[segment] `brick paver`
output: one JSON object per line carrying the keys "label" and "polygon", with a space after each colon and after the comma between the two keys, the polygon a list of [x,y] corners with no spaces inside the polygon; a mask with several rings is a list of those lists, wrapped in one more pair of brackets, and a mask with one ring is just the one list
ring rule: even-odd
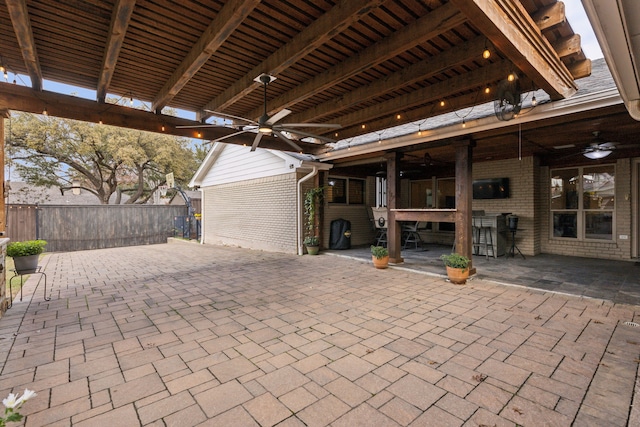
{"label": "brick paver", "polygon": [[34,280],[26,281],[24,302],[17,301],[0,321],[0,398],[28,387],[39,394],[22,408],[26,426],[62,425],[193,426],[452,426],[625,425],[640,417],[631,405],[639,383],[640,329],[624,322],[640,322],[639,307],[497,284],[475,279],[462,286],[451,285],[442,278],[401,269],[377,270],[365,262],[328,255],[299,256],[177,242],[172,244],[53,254],[44,259],[52,299],[44,302]]}

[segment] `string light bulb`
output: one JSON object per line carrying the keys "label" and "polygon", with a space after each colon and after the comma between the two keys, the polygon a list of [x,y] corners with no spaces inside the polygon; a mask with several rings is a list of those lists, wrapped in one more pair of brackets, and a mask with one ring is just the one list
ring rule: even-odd
{"label": "string light bulb", "polygon": [[441,101],[440,102],[440,106],[443,107],[445,106],[445,101],[443,100]]}
{"label": "string light bulb", "polygon": [[162,132],[166,131],[165,130],[165,126],[163,124],[161,127]]}
{"label": "string light bulb", "polygon": [[537,100],[534,94],[531,101],[532,106],[535,106],[533,107],[537,106]]}
{"label": "string light bulb", "polygon": [[362,124],[361,127],[363,129],[367,128],[366,127],[366,124]]}
{"label": "string light bulb", "polygon": [[491,53],[489,49],[485,47],[484,52],[483,50],[482,57],[485,59],[489,59],[491,55]]}
{"label": "string light bulb", "polygon": [[462,128],[466,128],[466,123],[464,117],[462,120]]}
{"label": "string light bulb", "polygon": [[402,116],[399,114],[397,114],[396,117],[396,119],[400,120]]}
{"label": "string light bulb", "polygon": [[485,94],[489,94],[490,92],[491,91],[489,86],[487,86],[484,90]]}
{"label": "string light bulb", "polygon": [[507,78],[507,79],[509,82],[513,82],[516,78],[515,74],[514,73],[510,73]]}
{"label": "string light bulb", "polygon": [[48,115],[48,112],[46,106],[43,110],[42,114],[46,116]]}

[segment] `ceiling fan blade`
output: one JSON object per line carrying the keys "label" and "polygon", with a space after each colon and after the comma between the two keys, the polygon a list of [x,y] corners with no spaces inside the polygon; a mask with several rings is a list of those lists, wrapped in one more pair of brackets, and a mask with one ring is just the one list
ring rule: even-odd
{"label": "ceiling fan blade", "polygon": [[252,152],[255,151],[264,133],[258,132],[254,140],[250,151]]}
{"label": "ceiling fan blade", "polygon": [[256,121],[238,116],[233,115],[214,111],[205,109],[206,112],[210,113],[215,116],[218,117],[225,119],[238,120],[248,123],[257,125],[258,124]]}
{"label": "ceiling fan blade", "polygon": [[222,127],[224,126],[219,126],[212,124],[203,124],[199,125],[181,125],[175,126],[176,129],[180,129],[184,128],[188,129],[195,128],[203,128],[218,127]]}
{"label": "ceiling fan blade", "polygon": [[303,128],[307,127],[312,128],[323,128],[334,129],[341,128],[343,127],[339,124],[335,124],[317,123],[284,123],[279,126],[286,127],[298,127]]}
{"label": "ceiling fan blade", "polygon": [[247,130],[242,130],[225,136],[223,136],[214,140],[216,142],[224,140],[241,134],[249,131]]}
{"label": "ceiling fan blade", "polygon": [[276,130],[289,132],[289,133],[302,136],[305,137],[315,138],[325,142],[332,143],[336,142],[336,140],[326,137],[294,129],[287,129],[283,127],[278,126]]}
{"label": "ceiling fan blade", "polygon": [[291,113],[291,110],[286,109],[282,109],[267,120],[266,123],[271,125],[275,123],[285,117]]}
{"label": "ceiling fan blade", "polygon": [[301,147],[291,140],[283,135],[282,133],[276,130],[273,130],[273,133],[277,135],[278,137],[282,139],[294,148],[295,148],[297,152],[301,152],[303,151]]}

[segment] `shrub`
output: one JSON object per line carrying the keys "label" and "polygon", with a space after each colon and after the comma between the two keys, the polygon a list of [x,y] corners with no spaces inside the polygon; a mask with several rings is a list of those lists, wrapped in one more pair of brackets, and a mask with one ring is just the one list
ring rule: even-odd
{"label": "shrub", "polygon": [[14,258],[16,257],[34,255],[41,254],[45,249],[47,242],[44,240],[29,240],[31,241],[12,242],[7,245],[7,256]]}

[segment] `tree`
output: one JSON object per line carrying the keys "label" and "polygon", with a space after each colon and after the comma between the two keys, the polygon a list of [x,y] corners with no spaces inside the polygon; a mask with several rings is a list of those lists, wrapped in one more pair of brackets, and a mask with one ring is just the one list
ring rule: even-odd
{"label": "tree", "polygon": [[5,145],[8,151],[8,157],[20,176],[27,182],[34,185],[59,187],[62,191],[74,188],[81,188],[97,196],[101,204],[120,203],[122,192],[129,196],[125,203],[146,203],[158,186],[164,183],[166,174],[173,171],[176,182],[186,184],[198,167],[198,161],[188,139],[162,134],[145,132],[98,124],[24,113],[14,113]]}

